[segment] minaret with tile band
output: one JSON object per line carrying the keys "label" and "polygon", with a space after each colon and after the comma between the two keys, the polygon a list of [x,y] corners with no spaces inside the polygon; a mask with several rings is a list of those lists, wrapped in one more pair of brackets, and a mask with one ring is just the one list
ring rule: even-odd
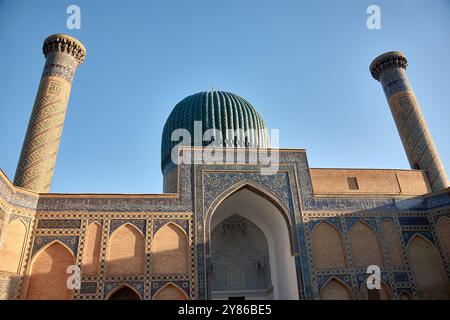
{"label": "minaret with tile band", "polygon": [[418,102],[413,91],[406,74],[407,60],[404,54],[400,52],[387,52],[377,57],[370,65],[370,71],[373,77],[381,83],[392,113],[412,170],[417,169],[425,170],[427,174],[429,183],[432,191],[439,191],[449,187],[449,182],[444,167],[433,141],[429,130],[422,113]]}
{"label": "minaret with tile band", "polygon": [[43,45],[43,51],[46,61],[33,109],[29,122],[14,180],[14,185],[39,193],[45,193],[49,192],[65,118],[73,77],[78,66],[84,62],[86,51],[82,43],[72,37],[61,34],[55,34],[46,38]]}

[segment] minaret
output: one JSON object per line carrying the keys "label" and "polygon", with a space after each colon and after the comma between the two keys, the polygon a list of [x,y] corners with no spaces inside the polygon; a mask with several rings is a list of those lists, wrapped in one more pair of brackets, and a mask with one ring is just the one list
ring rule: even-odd
{"label": "minaret", "polygon": [[86,53],[84,46],[75,38],[61,34],[55,34],[46,38],[43,45],[43,51],[46,61],[33,109],[29,122],[14,180],[14,185],[39,193],[45,193],[49,192],[58,151],[71,89],[72,80],[78,66],[83,63]]}
{"label": "minaret", "polygon": [[373,77],[381,83],[396,124],[399,133],[407,156],[412,169],[418,169],[425,170],[427,174],[430,186],[433,192],[442,190],[448,187],[449,183],[445,170],[425,121],[418,102],[413,91],[406,74],[407,60],[404,54],[400,52],[387,52],[377,57],[370,65],[370,71]]}

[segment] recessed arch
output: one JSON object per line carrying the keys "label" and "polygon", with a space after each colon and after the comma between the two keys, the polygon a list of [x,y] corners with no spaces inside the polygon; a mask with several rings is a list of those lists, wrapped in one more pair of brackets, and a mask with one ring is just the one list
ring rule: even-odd
{"label": "recessed arch", "polygon": [[[293,229],[295,230],[292,220],[289,213],[290,211],[282,201],[273,193],[265,188],[265,187],[247,179],[238,182],[224,190],[212,203],[206,213],[206,223],[204,232],[206,240],[207,238],[209,244],[211,240],[211,220],[213,214],[221,204],[224,201],[232,195],[241,190],[248,190],[266,199],[279,210],[288,227],[288,232],[290,243],[289,243],[292,254],[299,254],[295,250]],[[206,254],[210,255],[210,249],[208,245],[206,247]]]}
{"label": "recessed arch", "polygon": [[9,221],[4,230],[4,242],[0,248],[0,271],[3,271],[15,273],[20,273],[21,262],[26,242],[27,236],[27,224],[23,220],[19,218],[14,219]]}
{"label": "recessed arch", "polygon": [[392,265],[399,266],[404,264],[403,253],[401,244],[400,240],[400,236],[393,222],[386,219],[382,221],[382,227],[385,239],[387,244],[388,254]]}
{"label": "recessed arch", "polygon": [[[299,288],[301,275],[297,275],[295,260],[295,256],[292,250],[293,244],[290,231],[291,225],[289,215],[289,211],[284,211],[283,206],[275,205],[273,201],[278,202],[268,192],[261,187],[254,184],[249,186],[247,181],[243,181],[227,189],[215,202],[216,204],[212,206],[205,220],[205,229],[209,230],[205,238],[211,246],[211,231],[223,221],[232,215],[236,214],[248,220],[257,226],[263,233],[267,240],[269,255],[270,277],[272,288],[271,292],[265,294],[257,297],[259,299],[299,299]],[[208,294],[210,298],[221,298],[217,295],[223,296],[224,292],[212,292],[210,284],[212,274],[208,274]],[[246,290],[233,293],[232,297],[242,293],[248,298],[256,298]],[[207,255],[207,259],[214,260],[210,255],[211,249]],[[214,272],[214,266],[211,271]]]}
{"label": "recessed arch", "polygon": [[352,300],[352,292],[348,285],[338,278],[333,276],[325,282],[320,291],[320,300]]}
{"label": "recessed arch", "polygon": [[349,232],[350,243],[352,252],[353,264],[358,267],[362,267],[366,268],[370,265],[374,265],[383,266],[383,260],[381,247],[378,235],[375,231],[370,225],[365,222],[360,220],[352,226]]}
{"label": "recessed arch", "polygon": [[67,274],[67,268],[72,265],[75,265],[75,258],[72,251],[65,244],[58,240],[54,240],[39,250],[33,257],[27,282],[26,299],[33,300],[68,300],[72,299],[72,290],[68,288],[67,281],[71,274]]}
{"label": "recessed arch", "polygon": [[183,290],[175,284],[171,282],[169,282],[157,290],[153,295],[152,300],[189,300],[189,298],[185,291]]}
{"label": "recessed arch", "polygon": [[360,300],[391,300],[392,298],[392,292],[389,285],[382,280],[381,279],[380,285],[380,289],[372,289],[370,290],[367,288],[366,281],[365,281],[361,284],[359,292],[360,298]]}
{"label": "recessed arch", "polygon": [[169,222],[164,225],[155,233],[152,244],[152,253],[151,266],[153,274],[186,274],[189,270],[189,244],[186,232],[178,225],[172,222]]}
{"label": "recessed arch", "polygon": [[404,291],[402,291],[399,295],[399,300],[412,300],[412,298],[410,294]]}
{"label": "recessed arch", "polygon": [[448,259],[450,259],[450,218],[445,216],[444,216],[440,218],[436,224],[436,229],[437,229],[440,240],[447,254]]}
{"label": "recessed arch", "polygon": [[450,289],[447,276],[439,251],[431,241],[420,234],[416,233],[411,238],[408,243],[407,248],[408,261],[412,271],[419,297],[422,299],[448,299],[450,296]]}
{"label": "recessed arch", "polygon": [[106,300],[142,300],[141,295],[132,287],[127,284],[121,284],[115,288],[110,292],[106,298]]}
{"label": "recessed arch", "polygon": [[211,254],[211,264],[212,272],[209,284],[213,293],[213,299],[220,299],[234,297],[245,296],[247,300],[253,298],[267,297],[272,287],[271,282],[269,256],[267,239],[262,231],[254,223],[238,214],[233,214],[219,223],[212,231]]}
{"label": "recessed arch", "polygon": [[122,225],[118,228],[110,235],[108,247],[107,268],[107,273],[114,275],[136,275],[144,273],[145,265],[145,239],[140,230],[130,223],[127,223]]}
{"label": "recessed arch", "polygon": [[314,227],[311,234],[312,257],[314,266],[318,269],[327,268],[342,268],[346,267],[346,256],[341,233],[334,225],[326,221],[322,221]]}
{"label": "recessed arch", "polygon": [[101,243],[102,233],[102,226],[96,221],[89,224],[86,231],[85,238],[85,243],[83,251],[82,270],[82,274],[97,274],[99,270],[100,258]]}

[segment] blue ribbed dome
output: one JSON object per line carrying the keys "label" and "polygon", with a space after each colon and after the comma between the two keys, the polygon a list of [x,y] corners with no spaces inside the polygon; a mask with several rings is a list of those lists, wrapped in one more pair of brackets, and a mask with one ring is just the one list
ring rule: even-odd
{"label": "blue ribbed dome", "polygon": [[[268,131],[264,121],[258,112],[254,109],[252,105],[244,99],[232,93],[221,91],[209,91],[194,94],[185,98],[174,107],[165,124],[163,131],[161,147],[161,166],[164,172],[165,166],[171,162],[171,151],[180,142],[176,141],[171,141],[172,132],[176,129],[185,129],[189,131],[193,141],[194,133],[194,121],[201,121],[203,133],[209,129],[216,129],[221,131],[225,147],[259,147],[264,148],[270,146]],[[232,139],[227,139],[227,130],[242,130],[255,129],[255,132],[245,137],[239,137]],[[207,145],[211,142],[204,142],[203,145]]]}

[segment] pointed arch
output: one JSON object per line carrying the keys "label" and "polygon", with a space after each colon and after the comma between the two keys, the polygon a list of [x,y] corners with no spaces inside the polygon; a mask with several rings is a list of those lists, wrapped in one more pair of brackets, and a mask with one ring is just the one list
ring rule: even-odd
{"label": "pointed arch", "polygon": [[324,284],[320,290],[320,300],[351,300],[352,296],[351,289],[343,282],[339,279],[333,276]]}
{"label": "pointed arch", "polygon": [[[211,262],[212,230],[231,215],[237,214],[255,224],[263,233],[267,241],[269,259],[271,291],[256,292],[267,299],[298,299],[303,292],[302,288],[301,273],[297,271],[295,258],[297,245],[292,238],[296,231],[290,219],[290,211],[280,204],[279,200],[268,191],[254,183],[244,180],[234,185],[223,192],[213,203],[205,216],[204,228],[206,243],[205,243],[207,259]],[[208,283],[208,298],[222,299],[226,292],[212,291],[212,286]],[[244,289],[238,293],[248,298],[254,294],[249,292]],[[208,282],[211,283],[214,271],[213,267],[208,276]]]}
{"label": "pointed arch", "polygon": [[72,299],[72,290],[68,289],[67,285],[67,281],[71,274],[66,273],[68,267],[75,264],[75,258],[71,250],[59,240],[55,240],[40,249],[35,255],[32,262],[30,270],[30,274],[27,280],[28,284],[27,290],[26,299],[31,300],[68,300]]}
{"label": "pointed arch", "polygon": [[352,253],[353,260],[353,264],[358,267],[366,267],[370,265],[375,265],[382,266],[383,262],[382,253],[380,243],[378,236],[371,226],[366,223],[362,221],[357,221],[351,228],[349,232],[350,242]]}
{"label": "pointed arch", "polygon": [[312,231],[311,236],[312,254],[314,266],[318,269],[327,268],[342,268],[346,267],[346,262],[345,251],[340,231],[333,225],[326,221],[322,221],[317,225],[316,225]]}
{"label": "pointed arch", "polygon": [[450,290],[447,276],[439,251],[431,241],[419,234],[416,234],[409,240],[407,248],[408,261],[412,270],[412,271],[419,297],[422,299],[446,299],[450,298]]}
{"label": "pointed arch", "polygon": [[189,245],[187,236],[184,230],[176,224],[172,222],[168,222],[157,231],[153,239],[152,248],[152,253],[151,266],[153,274],[184,274],[189,272]]}
{"label": "pointed arch", "polygon": [[400,241],[400,236],[397,231],[393,222],[385,219],[382,223],[382,227],[387,246],[389,257],[392,265],[397,266],[403,265],[404,262],[403,257],[402,249]]}
{"label": "pointed arch", "polygon": [[115,288],[110,292],[106,298],[106,300],[142,300],[141,295],[132,287],[126,284],[121,284]]}
{"label": "pointed arch", "polygon": [[0,271],[3,271],[15,273],[20,273],[21,262],[26,242],[27,236],[27,226],[25,222],[20,218],[16,218],[8,223],[4,231],[4,242],[0,249]]}
{"label": "pointed arch", "polygon": [[32,254],[32,261],[34,261],[39,254],[43,251],[44,251],[49,247],[56,243],[64,248],[71,253],[71,254],[75,259],[75,255],[73,249],[69,247],[66,243],[65,243],[60,240],[56,239],[44,245]]}
{"label": "pointed arch", "polygon": [[361,285],[359,292],[360,298],[360,300],[391,300],[392,298],[392,293],[389,286],[383,281],[381,281],[380,285],[381,289],[374,289],[370,290],[367,288],[366,281],[364,281]]}
{"label": "pointed arch", "polygon": [[171,282],[166,284],[162,287],[153,295],[152,300],[189,300],[189,298],[185,291],[180,288],[175,284]]}
{"label": "pointed arch", "polygon": [[[209,244],[211,241],[211,219],[213,214],[223,201],[227,199],[232,195],[241,190],[246,189],[264,198],[273,204],[280,212],[288,227],[289,238],[292,255],[298,254],[295,249],[294,240],[294,233],[295,229],[289,213],[290,211],[282,201],[272,192],[268,190],[263,186],[246,179],[240,181],[224,190],[212,203],[206,213],[206,220],[204,231],[206,240],[207,238]],[[209,246],[206,246],[206,254],[210,255],[210,250]]]}
{"label": "pointed arch", "polygon": [[411,295],[409,293],[402,291],[404,292],[401,292],[399,296],[399,300],[412,300]]}
{"label": "pointed arch", "polygon": [[82,274],[97,274],[99,270],[101,244],[102,232],[102,228],[100,224],[96,221],[89,224],[85,236],[85,243],[83,251],[82,270]]}
{"label": "pointed arch", "polygon": [[107,269],[107,273],[113,275],[134,275],[143,274],[145,269],[145,239],[141,232],[133,225],[129,223],[126,223],[115,230],[110,236],[108,248]]}
{"label": "pointed arch", "polygon": [[440,240],[447,254],[448,259],[450,259],[450,218],[443,216],[438,221],[436,225],[438,232]]}

